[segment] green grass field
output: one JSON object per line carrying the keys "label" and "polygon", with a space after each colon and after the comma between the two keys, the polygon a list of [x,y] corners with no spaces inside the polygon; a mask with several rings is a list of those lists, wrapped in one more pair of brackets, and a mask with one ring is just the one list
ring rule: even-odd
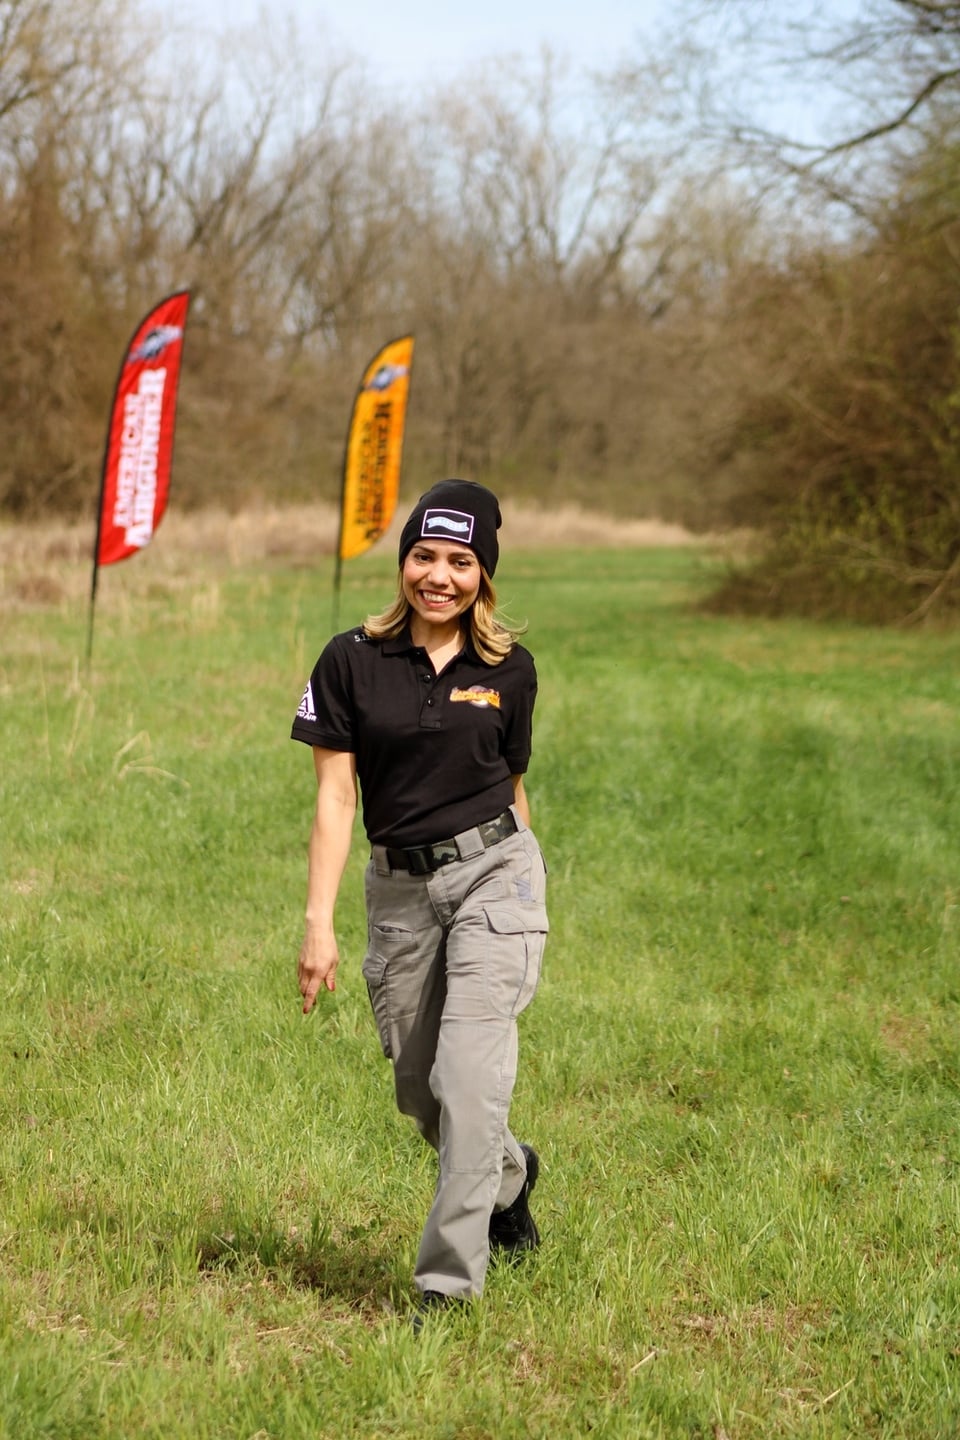
{"label": "green grass field", "polygon": [[[929,1440],[960,1435],[960,679],[960,636],[704,618],[691,605],[710,583],[711,563],[698,551],[545,552],[505,556],[497,583],[509,613],[526,619],[542,682],[528,792],[550,869],[552,929],[540,994],[524,1018],[513,1126],[543,1157],[535,1211],[545,1242],[531,1265],[492,1273],[483,1301],[415,1338],[409,1324],[412,1260],[433,1184],[432,1159],[395,1109],[360,978],[364,847],[359,829],[340,903],[340,988],[304,1019],[295,980],[314,782],[308,751],[286,739],[307,673],[330,628],[330,569],[165,560],[162,535],[145,555],[102,575],[92,672],[85,673],[84,575],[54,604],[0,597],[0,752],[3,758],[0,870],[0,1185],[0,1437],[6,1440],[418,1437],[422,1440],[820,1436]],[[389,556],[347,566],[341,625],[379,606],[393,586]]]}

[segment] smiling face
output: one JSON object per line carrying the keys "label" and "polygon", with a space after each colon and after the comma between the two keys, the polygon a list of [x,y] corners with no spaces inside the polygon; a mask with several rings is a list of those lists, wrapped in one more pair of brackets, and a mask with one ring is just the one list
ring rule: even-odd
{"label": "smiling face", "polygon": [[478,559],[472,550],[455,542],[430,539],[415,543],[405,557],[401,574],[402,591],[411,608],[411,633],[416,644],[423,644],[429,637],[450,636],[459,629],[460,619],[476,600],[481,580],[481,571]]}

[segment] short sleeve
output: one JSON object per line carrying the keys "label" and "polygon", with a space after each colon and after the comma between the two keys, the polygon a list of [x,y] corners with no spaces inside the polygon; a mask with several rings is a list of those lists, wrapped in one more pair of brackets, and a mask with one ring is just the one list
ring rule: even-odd
{"label": "short sleeve", "polygon": [[352,678],[346,652],[338,635],[327,644],[316,663],[306,686],[292,726],[291,737],[308,745],[356,753],[356,711]]}
{"label": "short sleeve", "polygon": [[532,656],[523,647],[517,647],[510,660],[519,664],[520,670],[511,694],[502,741],[502,753],[511,774],[524,774],[528,768],[532,749],[532,721],[538,686],[537,674]]}

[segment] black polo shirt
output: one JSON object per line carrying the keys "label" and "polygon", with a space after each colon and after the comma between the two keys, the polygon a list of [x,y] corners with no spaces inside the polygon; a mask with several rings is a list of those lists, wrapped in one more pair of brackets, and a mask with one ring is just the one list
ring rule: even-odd
{"label": "black polo shirt", "polygon": [[425,650],[414,645],[408,630],[394,640],[372,640],[359,628],[333,637],[316,663],[292,727],[292,738],[308,744],[355,754],[361,790],[365,828],[371,843],[408,847],[443,840],[499,815],[514,800],[510,776],[527,771],[537,679],[532,655],[519,645],[498,665],[488,665],[477,656],[470,641],[437,677]]}

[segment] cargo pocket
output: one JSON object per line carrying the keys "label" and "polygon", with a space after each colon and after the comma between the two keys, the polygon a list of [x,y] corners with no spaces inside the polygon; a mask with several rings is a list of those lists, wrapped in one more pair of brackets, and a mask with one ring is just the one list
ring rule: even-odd
{"label": "cargo pocket", "polygon": [[538,985],[545,942],[549,927],[545,906],[535,905],[523,906],[489,905],[483,907],[488,929],[487,957],[484,969],[488,1001],[495,1012],[503,1016],[515,1016],[521,1013],[532,1000]]}
{"label": "cargo pocket", "polygon": [[389,974],[391,961],[399,954],[415,945],[415,937],[411,931],[398,927],[372,925],[369,930],[367,951],[361,969],[365,981],[383,1053],[387,1059],[394,1059],[391,1031],[390,981]]}

